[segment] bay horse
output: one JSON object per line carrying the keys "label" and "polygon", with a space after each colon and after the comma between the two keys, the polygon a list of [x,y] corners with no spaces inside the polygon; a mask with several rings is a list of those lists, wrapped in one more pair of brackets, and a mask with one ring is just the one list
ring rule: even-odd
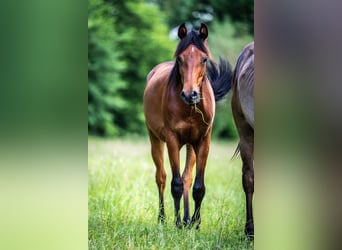
{"label": "bay horse", "polygon": [[[151,145],[151,153],[156,169],[155,177],[159,193],[159,211],[158,220],[163,224],[165,220],[164,201],[164,193],[166,181],[166,173],[164,167],[164,146],[166,142],[172,175],[171,190],[174,201],[175,221],[178,228],[195,225],[198,229],[201,222],[200,211],[202,201],[205,194],[204,175],[210,145],[210,141],[215,111],[215,101],[221,100],[230,89],[233,72],[229,63],[221,58],[219,65],[212,61],[207,43],[208,29],[206,25],[202,23],[199,31],[192,30],[188,32],[184,23],[178,27],[178,36],[180,40],[175,52],[175,62],[164,62],[154,67],[149,73],[143,99],[143,104],[145,119]],[[189,193],[192,183],[192,171],[196,162],[196,176],[192,191],[195,207],[193,215],[190,221]],[[180,176],[180,159],[179,150],[186,144],[186,160],[184,172]],[[182,224],[180,217],[180,198],[184,196],[184,215]]]}
{"label": "bay horse", "polygon": [[232,84],[232,98],[231,102],[232,112],[239,136],[239,140],[238,149],[240,152],[243,164],[242,169],[242,181],[246,199],[246,215],[245,234],[249,237],[254,238],[254,225],[252,207],[252,202],[254,190],[254,42],[252,42],[246,46],[238,57],[237,64],[234,70]]}

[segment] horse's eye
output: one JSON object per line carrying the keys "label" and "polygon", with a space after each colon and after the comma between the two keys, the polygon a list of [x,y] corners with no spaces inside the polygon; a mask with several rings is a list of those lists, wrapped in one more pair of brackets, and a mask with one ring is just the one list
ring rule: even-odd
{"label": "horse's eye", "polygon": [[177,56],[176,61],[178,64],[182,64],[182,60],[179,56],[178,58]]}
{"label": "horse's eye", "polygon": [[204,64],[207,62],[208,58],[206,56],[202,61],[203,65]]}

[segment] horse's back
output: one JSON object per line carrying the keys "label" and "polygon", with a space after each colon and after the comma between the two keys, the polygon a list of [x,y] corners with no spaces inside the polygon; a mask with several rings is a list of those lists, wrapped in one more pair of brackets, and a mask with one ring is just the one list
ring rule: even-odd
{"label": "horse's back", "polygon": [[163,99],[168,81],[170,73],[174,65],[174,62],[165,62],[155,66],[148,74],[146,80],[146,87],[145,87],[143,103],[145,117],[146,121],[146,125],[148,126],[149,130],[159,137],[162,137],[162,130],[164,127],[164,125],[162,117],[163,113],[162,109],[163,103]]}
{"label": "horse's back", "polygon": [[246,46],[240,55],[238,59],[237,65],[235,71],[236,69],[236,76],[237,92],[239,99],[241,108],[246,120],[251,127],[254,128],[254,41]]}

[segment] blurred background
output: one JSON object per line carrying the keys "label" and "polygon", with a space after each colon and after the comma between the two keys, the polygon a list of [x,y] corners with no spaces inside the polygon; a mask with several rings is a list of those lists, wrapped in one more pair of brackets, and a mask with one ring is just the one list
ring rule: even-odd
{"label": "blurred background", "polygon": [[[341,163],[342,122],[341,101],[341,1],[260,1],[254,6],[255,20],[251,1],[130,1],[101,1],[69,0],[53,1],[33,0],[29,1],[1,1],[1,63],[0,134],[1,232],[0,249],[87,249],[88,201],[87,134],[111,137],[145,134],[141,105],[146,73],[156,64],[165,60],[171,60],[177,42],[171,32],[182,22],[196,27],[201,20],[209,26],[209,44],[214,57],[223,56],[234,66],[238,53],[254,36],[256,41],[256,82],[262,83],[255,88],[257,127],[255,160],[258,166],[256,173],[256,224],[260,225],[257,229],[255,249],[339,249],[341,226]],[[218,105],[214,132],[218,138],[234,137],[234,130],[227,127],[231,123],[229,97]],[[128,68],[135,68],[133,73]]]}
{"label": "blurred background", "polygon": [[[1,56],[0,141],[1,231],[0,249],[87,249],[88,202],[87,134],[116,137],[131,135],[144,135],[145,131],[141,110],[142,92],[145,85],[145,76],[152,66],[164,60],[171,60],[177,42],[172,35],[172,30],[183,22],[196,27],[201,20],[209,26],[209,44],[216,61],[220,55],[227,58],[233,66],[242,47],[256,37],[256,82],[262,83],[255,88],[257,126],[255,155],[258,168],[256,172],[256,224],[261,225],[257,229],[255,249],[339,249],[341,226],[341,167],[341,69],[341,1],[259,1],[255,6],[255,32],[253,28],[253,4],[249,1],[103,1],[68,0],[54,1],[33,0],[29,1],[0,1],[2,36],[0,42]],[[226,101],[218,104],[215,125],[215,134],[219,137],[234,137],[234,131],[227,128],[230,121],[229,95]],[[135,68],[133,73],[128,68]]]}
{"label": "blurred background", "polygon": [[[88,0],[88,134],[93,135],[112,138],[132,136],[145,136],[146,132],[142,107],[142,98],[148,72],[158,63],[173,60],[173,54],[177,45],[177,28],[181,23],[186,22],[188,28],[198,29],[201,22],[206,23],[209,28],[208,44],[215,61],[222,57],[228,60],[234,68],[237,57],[245,45],[253,40],[254,29],[253,20],[254,0],[170,0],[130,0],[122,1],[100,0]],[[213,131],[213,138],[228,139],[236,139],[237,135],[230,109],[230,100],[229,95],[223,101],[217,104],[215,121]]]}

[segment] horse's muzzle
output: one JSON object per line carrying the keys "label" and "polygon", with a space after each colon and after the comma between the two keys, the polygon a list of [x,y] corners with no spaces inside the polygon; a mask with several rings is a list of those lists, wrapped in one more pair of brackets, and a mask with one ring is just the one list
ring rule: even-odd
{"label": "horse's muzzle", "polygon": [[187,95],[183,90],[180,95],[181,98],[186,104],[190,105],[194,105],[200,102],[200,92],[196,91],[191,91],[190,94]]}

